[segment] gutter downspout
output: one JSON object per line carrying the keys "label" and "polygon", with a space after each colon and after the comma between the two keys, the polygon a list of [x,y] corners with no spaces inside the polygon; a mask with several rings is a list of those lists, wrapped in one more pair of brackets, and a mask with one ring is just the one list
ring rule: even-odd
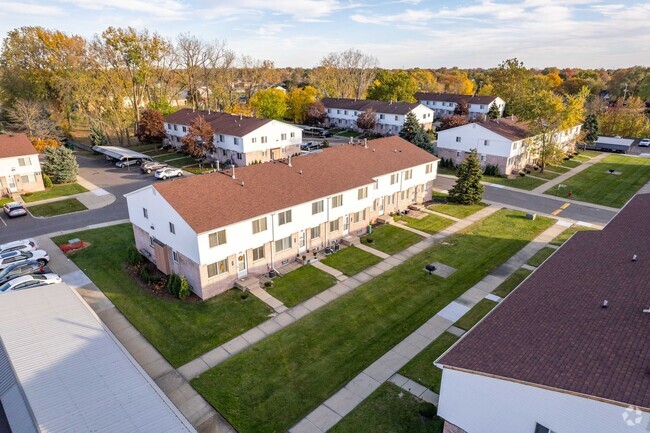
{"label": "gutter downspout", "polygon": [[279,272],[275,267],[275,233],[274,229],[275,225],[275,213],[274,213],[270,215],[272,220],[271,225],[272,232],[271,253],[271,268],[274,272],[275,270],[276,275],[281,276]]}
{"label": "gutter downspout", "polygon": [[327,247],[328,245],[329,223],[330,225],[330,197],[327,197],[326,201],[327,207],[327,212],[326,216],[327,222],[326,220],[325,235],[325,246],[323,247]]}

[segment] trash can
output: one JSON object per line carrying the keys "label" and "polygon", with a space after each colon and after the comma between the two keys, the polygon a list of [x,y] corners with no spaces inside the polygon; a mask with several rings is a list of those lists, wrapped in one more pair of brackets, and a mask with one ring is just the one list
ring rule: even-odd
{"label": "trash can", "polygon": [[372,227],[373,226],[369,225],[367,231],[368,234],[371,234],[372,232]]}

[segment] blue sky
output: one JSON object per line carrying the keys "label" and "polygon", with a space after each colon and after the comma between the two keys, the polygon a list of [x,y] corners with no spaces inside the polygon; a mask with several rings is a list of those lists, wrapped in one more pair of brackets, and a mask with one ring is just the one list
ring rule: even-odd
{"label": "blue sky", "polygon": [[314,66],[329,52],[355,48],[376,57],[381,67],[492,67],[507,58],[517,57],[528,66],[593,67],[650,66],[650,1],[522,0],[254,0],[0,0],[0,30],[3,34],[16,27],[34,25],[57,29],[89,37],[109,26],[131,26],[150,29],[172,39],[181,32],[190,32],[204,39],[226,40],[229,48],[255,58],[273,60],[277,66]]}

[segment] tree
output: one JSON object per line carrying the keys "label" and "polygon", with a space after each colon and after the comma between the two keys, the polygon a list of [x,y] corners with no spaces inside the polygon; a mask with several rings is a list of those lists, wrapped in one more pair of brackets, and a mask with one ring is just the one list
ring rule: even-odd
{"label": "tree", "polygon": [[418,121],[416,116],[413,112],[409,112],[405,117],[404,123],[399,133],[400,137],[412,143],[413,143],[416,136],[421,129],[423,129],[422,125]]}
{"label": "tree", "polygon": [[214,133],[210,124],[206,121],[204,117],[199,115],[190,124],[187,134],[181,140],[182,144],[182,149],[190,155],[196,158],[203,157],[206,152],[212,152],[216,149],[213,144],[214,138]]}
{"label": "tree", "polygon": [[324,105],[321,101],[316,101],[309,105],[306,111],[306,120],[309,125],[318,125],[322,124],[325,119],[327,115],[326,109]]}
{"label": "tree", "polygon": [[471,149],[470,153],[464,161],[458,166],[456,174],[458,178],[455,184],[449,191],[449,199],[450,201],[465,205],[480,204],[484,188],[481,183],[482,175],[479,158],[476,149]]}
{"label": "tree", "polygon": [[311,104],[315,102],[318,92],[313,86],[307,86],[303,88],[295,88],[289,92],[287,96],[288,112],[288,116],[296,123],[300,124],[304,123],[307,116],[307,111]]}
{"label": "tree", "polygon": [[487,113],[487,117],[490,119],[494,120],[499,118],[501,114],[501,113],[496,103],[493,103],[490,107]]}
{"label": "tree", "polygon": [[405,71],[396,71],[380,70],[377,74],[376,78],[373,83],[369,86],[367,96],[368,99],[403,102],[415,102],[414,94],[418,91],[418,84],[414,77]]}
{"label": "tree", "polygon": [[56,184],[75,182],[78,171],[78,165],[74,155],[71,150],[62,146],[53,148],[51,147],[46,148],[44,152],[44,160],[42,166],[43,172],[49,176],[52,181]]}
{"label": "tree", "polygon": [[252,109],[257,116],[269,119],[274,119],[278,120],[283,119],[287,111],[287,95],[285,91],[275,88],[271,88],[264,90],[259,90],[252,95],[249,102]]}
{"label": "tree", "polygon": [[467,116],[452,115],[450,116],[444,117],[441,121],[438,131],[449,129],[467,124],[469,123]]}
{"label": "tree", "polygon": [[583,124],[582,131],[584,133],[584,137],[585,151],[587,145],[592,145],[598,139],[599,131],[599,125],[597,116],[594,114],[588,114],[585,119]]}
{"label": "tree", "polygon": [[456,105],[454,109],[454,115],[465,116],[469,115],[469,108],[467,103],[465,99],[461,99]]}
{"label": "tree", "polygon": [[601,133],[605,135],[633,137],[642,137],[650,134],[650,120],[645,113],[646,108],[644,102],[638,98],[634,97],[623,101],[623,98],[619,98],[613,106],[608,106],[608,104],[603,104],[598,110],[593,113],[597,115]]}
{"label": "tree", "polygon": [[89,134],[89,140],[92,146],[103,146],[108,144],[108,139],[102,127],[96,122],[91,122]]}
{"label": "tree", "polygon": [[357,127],[367,132],[375,128],[376,122],[376,113],[371,109],[367,109],[358,115],[356,123],[357,123]]}
{"label": "tree", "polygon": [[375,74],[375,70],[378,65],[377,59],[353,49],[349,49],[339,53],[330,53],[322,59],[318,67],[314,68],[310,74],[310,82],[317,88],[329,97],[362,99],[365,94],[368,87],[373,81]]}
{"label": "tree", "polygon": [[48,109],[44,103],[30,100],[18,99],[7,112],[7,116],[15,130],[23,131],[35,140],[54,138],[59,138],[61,135],[54,120],[51,119]]}
{"label": "tree", "polygon": [[525,68],[524,64],[516,58],[512,58],[504,61],[494,70],[490,74],[490,80],[492,87],[492,94],[497,95],[506,101],[506,109],[509,114],[513,114],[520,115],[523,111],[521,105],[524,99],[530,94],[533,72]]}
{"label": "tree", "polygon": [[410,75],[416,80],[417,86],[417,91],[428,92],[439,92],[442,90],[440,85],[437,82],[437,80],[433,73],[427,70],[415,69],[416,70],[410,71]]}
{"label": "tree", "polygon": [[147,143],[160,143],[165,136],[164,119],[163,115],[161,112],[154,109],[147,109],[142,113],[141,118],[137,125],[136,136],[140,142]]}
{"label": "tree", "polygon": [[32,143],[35,149],[39,152],[44,152],[45,149],[49,147],[54,148],[60,146],[61,144],[58,140],[50,139],[45,138],[47,139],[40,139],[32,140]]}

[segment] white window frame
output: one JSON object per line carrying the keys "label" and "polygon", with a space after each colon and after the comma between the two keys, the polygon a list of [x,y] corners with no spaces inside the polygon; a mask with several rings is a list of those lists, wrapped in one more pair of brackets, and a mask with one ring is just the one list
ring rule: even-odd
{"label": "white window frame", "polygon": [[[257,262],[261,260],[265,259],[265,247],[263,244],[262,246],[255,248],[252,249],[252,252],[253,262]],[[260,254],[261,251],[261,256]]]}
{"label": "white window frame", "polygon": [[209,234],[208,236],[210,249],[227,243],[226,229],[222,229]]}
{"label": "white window frame", "polygon": [[[224,259],[207,265],[207,272],[208,278],[213,278],[218,276],[229,272],[229,267],[228,258]],[[210,270],[213,265],[216,272],[211,274]]]}
{"label": "white window frame", "polygon": [[337,195],[332,197],[331,202],[332,203],[331,206],[332,208],[336,208],[342,206],[343,204],[343,194],[339,194]]}
{"label": "white window frame", "polygon": [[175,231],[175,225],[171,222],[169,222],[169,230],[171,234],[176,234]]}
{"label": "white window frame", "polygon": [[358,200],[362,200],[368,197],[368,187],[363,187],[358,189]]}
{"label": "white window frame", "polygon": [[291,249],[292,245],[292,235],[290,235],[286,237],[281,239],[276,240],[275,243],[276,252],[280,252],[285,251]]}
{"label": "white window frame", "polygon": [[278,213],[278,225],[284,225],[292,222],[292,213],[291,209]]}
{"label": "white window frame", "polygon": [[324,200],[318,200],[320,201],[312,202],[312,215],[315,215],[324,211]]}
{"label": "white window frame", "polygon": [[255,234],[266,231],[268,228],[267,223],[267,219],[266,217],[262,217],[251,222],[252,226],[252,233]]}
{"label": "white window frame", "polygon": [[310,233],[311,239],[316,239],[321,237],[321,226],[319,225],[314,227],[313,226],[310,230]]}
{"label": "white window frame", "polygon": [[340,227],[339,221],[337,218],[336,220],[330,221],[329,224],[329,231],[332,232],[338,231]]}

